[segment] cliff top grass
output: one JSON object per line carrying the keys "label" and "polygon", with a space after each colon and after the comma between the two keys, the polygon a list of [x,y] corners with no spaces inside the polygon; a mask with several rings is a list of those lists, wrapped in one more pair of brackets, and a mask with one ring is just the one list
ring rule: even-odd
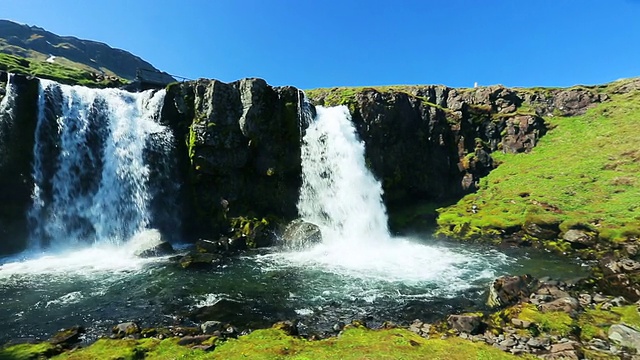
{"label": "cliff top grass", "polygon": [[[442,234],[471,238],[498,233],[505,229],[522,226],[527,222],[559,225],[561,232],[573,228],[580,228],[597,232],[600,239],[615,242],[640,235],[640,90],[634,90],[623,94],[611,94],[611,100],[587,111],[585,115],[574,117],[550,117],[545,119],[551,130],[529,154],[491,154],[500,165],[481,181],[479,191],[466,196],[454,205],[439,210],[438,225]],[[624,86],[625,82],[615,82],[612,86]]]}
{"label": "cliff top grass", "polygon": [[[110,85],[110,80],[106,79],[98,81],[91,72],[84,69],[33,59],[28,59],[18,56],[8,54],[0,53],[0,71],[18,74],[28,75],[57,81],[61,83],[76,85],[81,85],[91,87],[105,87]],[[123,84],[126,80],[120,79]]]}
{"label": "cliff top grass", "polygon": [[[472,359],[525,359],[534,357],[518,357],[482,343],[477,343],[457,338],[442,339],[425,339],[407,330],[402,329],[372,330],[361,328],[352,328],[347,330],[340,336],[318,341],[311,341],[286,335],[283,331],[275,329],[257,330],[248,335],[221,343],[212,351],[194,350],[178,345],[176,339],[166,339],[116,340],[102,339],[88,347],[67,352],[51,358],[72,360],[95,359],[221,359],[229,360],[236,359],[314,359],[431,359],[463,360]],[[18,345],[0,350],[0,359],[25,359],[36,358],[50,350],[41,345]]]}
{"label": "cliff top grass", "polygon": [[322,98],[324,102],[322,105],[327,106],[348,105],[355,101],[355,97],[357,94],[367,90],[374,90],[383,93],[391,92],[408,94],[406,95],[422,100],[422,103],[428,106],[435,107],[448,112],[449,110],[438,105],[430,102],[424,97],[416,95],[420,89],[422,89],[427,85],[390,85],[388,86],[346,87],[320,88],[305,90],[306,96],[311,99],[318,99]]}

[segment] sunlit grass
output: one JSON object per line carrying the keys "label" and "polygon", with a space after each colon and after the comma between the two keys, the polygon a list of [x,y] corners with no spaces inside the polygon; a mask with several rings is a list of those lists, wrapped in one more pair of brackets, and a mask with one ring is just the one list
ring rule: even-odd
{"label": "sunlit grass", "polygon": [[87,70],[39,60],[35,59],[28,59],[13,55],[0,53],[0,70],[12,73],[27,75],[54,80],[62,83],[74,85],[81,85],[93,87],[103,87],[109,84],[109,80],[104,80],[99,82],[94,79],[91,72]]}
{"label": "sunlit grass", "polygon": [[[597,232],[602,240],[615,241],[640,234],[640,92],[636,92],[619,95],[612,95],[612,99],[578,117],[553,117],[546,119],[551,129],[530,154],[492,154],[500,165],[481,181],[480,188],[477,192],[466,196],[455,205],[440,209],[438,224],[442,233],[466,237],[480,236],[497,232],[510,227],[522,226],[528,221],[536,222],[557,223],[562,231],[577,226]],[[475,204],[475,213],[471,210]]]}

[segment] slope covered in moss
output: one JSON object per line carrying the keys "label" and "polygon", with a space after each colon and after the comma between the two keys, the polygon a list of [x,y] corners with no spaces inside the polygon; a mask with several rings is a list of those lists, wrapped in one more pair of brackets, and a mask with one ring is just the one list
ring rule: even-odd
{"label": "slope covered in moss", "polygon": [[34,59],[27,59],[19,56],[0,53],[0,71],[34,76],[36,77],[54,80],[63,83],[73,85],[81,85],[91,87],[98,87],[119,86],[127,82],[126,80],[114,77],[98,77],[93,73],[84,69],[62,65]]}
{"label": "slope covered in moss", "polygon": [[[275,329],[258,330],[248,335],[229,340],[219,345],[212,351],[207,352],[178,345],[176,339],[100,340],[88,347],[67,352],[52,358],[82,360],[87,359],[255,359],[423,359],[525,359],[529,357],[518,357],[482,343],[476,343],[457,338],[443,339],[425,339],[407,330],[400,329],[378,330],[370,330],[362,328],[352,328],[344,332],[341,336],[318,341],[311,341],[286,335],[283,331]],[[51,349],[41,345],[19,345],[0,350],[0,359],[31,359],[46,354]]]}
{"label": "slope covered in moss", "polygon": [[440,233],[465,238],[498,235],[524,227],[528,224],[535,224],[552,229],[556,227],[561,233],[573,228],[589,231],[601,241],[613,242],[640,237],[640,91],[635,90],[625,93],[611,94],[611,100],[578,117],[549,117],[545,119],[551,130],[529,154],[491,154],[501,164],[481,181],[478,191],[465,197],[455,204],[439,210],[438,224]]}

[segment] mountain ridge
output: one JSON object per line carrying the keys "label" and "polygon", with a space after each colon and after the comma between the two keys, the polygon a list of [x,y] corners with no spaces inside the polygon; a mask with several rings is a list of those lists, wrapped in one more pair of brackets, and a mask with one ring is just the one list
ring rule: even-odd
{"label": "mountain ridge", "polygon": [[140,57],[122,49],[114,48],[107,44],[99,41],[81,39],[74,36],[61,36],[46,30],[40,27],[21,24],[8,20],[0,19],[0,53],[8,54],[23,57],[29,59],[54,63],[74,68],[105,76],[116,76],[130,81],[135,79],[139,69],[152,71],[159,74],[155,78],[165,83],[176,81],[169,74],[162,72],[151,64]]}

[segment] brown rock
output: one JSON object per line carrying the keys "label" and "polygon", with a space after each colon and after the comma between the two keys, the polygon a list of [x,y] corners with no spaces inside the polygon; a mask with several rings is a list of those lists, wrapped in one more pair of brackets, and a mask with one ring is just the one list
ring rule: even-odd
{"label": "brown rock", "polygon": [[551,302],[539,305],[539,310],[543,312],[558,311],[566,312],[567,313],[571,313],[579,309],[580,305],[578,300],[572,297],[564,297],[555,300]]}
{"label": "brown rock", "polygon": [[471,334],[473,335],[481,333],[484,329],[485,325],[481,320],[481,317],[476,315],[450,315],[447,320],[450,327],[460,332]]}
{"label": "brown rock", "polygon": [[563,239],[571,243],[572,247],[582,249],[595,245],[596,241],[596,237],[591,233],[581,230],[575,229],[571,229],[563,234]]}
{"label": "brown rock", "polygon": [[531,294],[531,290],[537,285],[537,280],[529,275],[524,275],[522,276],[503,276],[496,279],[490,287],[490,292],[487,304],[491,307],[499,307],[514,304],[527,297]]}

